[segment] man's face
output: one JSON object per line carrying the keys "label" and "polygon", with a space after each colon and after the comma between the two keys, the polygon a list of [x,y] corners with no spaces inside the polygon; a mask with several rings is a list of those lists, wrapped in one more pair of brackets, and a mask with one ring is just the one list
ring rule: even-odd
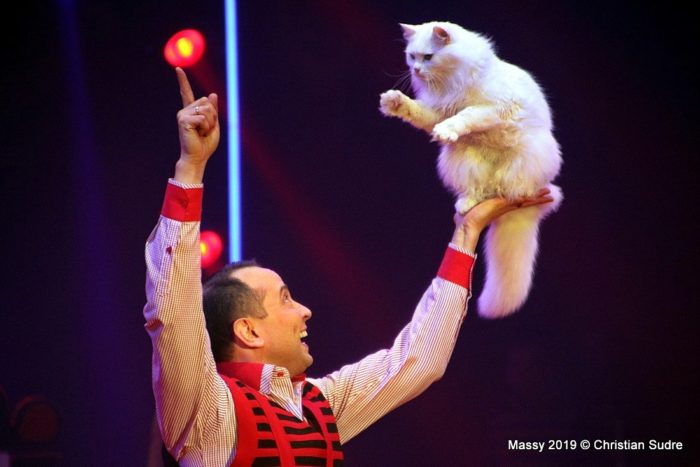
{"label": "man's face", "polygon": [[259,267],[248,267],[235,271],[233,275],[261,294],[263,306],[268,315],[264,318],[256,319],[256,332],[263,339],[264,343],[261,349],[263,362],[287,368],[292,377],[302,373],[312,364],[313,359],[309,352],[308,345],[301,340],[306,336],[306,321],[311,318],[312,313],[309,309],[292,299],[290,291],[280,276],[272,270]]}

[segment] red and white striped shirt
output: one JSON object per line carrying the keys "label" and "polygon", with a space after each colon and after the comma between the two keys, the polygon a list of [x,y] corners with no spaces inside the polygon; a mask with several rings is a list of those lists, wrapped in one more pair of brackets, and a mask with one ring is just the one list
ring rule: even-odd
{"label": "red and white striped shirt", "polygon": [[[216,369],[203,316],[199,237],[203,185],[184,185],[170,179],[160,217],[146,244],[147,279],[146,284],[147,303],[144,309],[145,326],[153,344],[152,379],[158,422],[165,445],[182,466],[227,466],[235,459],[237,443],[237,423],[231,393]],[[454,347],[459,329],[466,313],[474,255],[450,244],[436,277],[423,295],[410,321],[397,336],[391,348],[379,351],[324,377],[307,379],[322,391],[334,412],[341,442],[345,443],[390,411],[418,395],[443,374]],[[263,369],[260,389],[263,394],[296,415],[302,417],[301,382],[292,382],[288,370],[268,364]]]}

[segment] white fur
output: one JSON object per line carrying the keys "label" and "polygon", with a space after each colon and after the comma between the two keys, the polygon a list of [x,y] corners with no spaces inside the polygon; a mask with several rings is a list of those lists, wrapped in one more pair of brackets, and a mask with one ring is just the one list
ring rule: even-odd
{"label": "white fur", "polygon": [[456,196],[455,209],[463,214],[480,201],[495,196],[513,197],[534,195],[540,188],[549,187],[555,199],[553,203],[515,211],[500,218],[489,227],[485,248],[487,271],[484,289],[479,299],[479,311],[482,316],[492,318],[506,316],[519,309],[529,294],[538,247],[538,230],[540,221],[548,214],[558,208],[563,198],[561,190],[551,183],[559,173],[562,162],[559,146],[552,133],[552,120],[550,110],[543,92],[529,73],[498,58],[489,39],[449,22],[431,22],[416,26],[402,25],[407,43],[406,52],[415,100],[396,90],[386,91],[380,97],[380,109],[385,115],[398,117],[431,134],[441,145],[437,166],[441,180]]}

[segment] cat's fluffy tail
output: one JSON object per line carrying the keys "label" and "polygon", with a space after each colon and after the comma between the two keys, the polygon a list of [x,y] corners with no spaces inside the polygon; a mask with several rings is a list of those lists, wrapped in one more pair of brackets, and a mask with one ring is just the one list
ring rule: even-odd
{"label": "cat's fluffy tail", "polygon": [[485,255],[487,264],[484,288],[478,300],[479,315],[486,318],[500,318],[510,315],[523,305],[530,291],[538,247],[538,234],[540,222],[550,213],[556,210],[561,203],[563,196],[558,186],[550,185],[551,195],[555,200],[548,204],[517,210],[502,216],[489,226],[485,244]]}

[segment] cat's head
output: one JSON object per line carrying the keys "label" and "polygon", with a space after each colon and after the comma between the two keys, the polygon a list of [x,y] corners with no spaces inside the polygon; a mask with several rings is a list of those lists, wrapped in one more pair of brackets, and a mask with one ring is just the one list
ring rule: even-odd
{"label": "cat's head", "polygon": [[452,23],[434,21],[418,25],[401,24],[406,45],[406,62],[410,70],[413,89],[418,93],[426,92],[443,94],[453,92],[471,86],[495,56],[491,42],[486,38]]}

